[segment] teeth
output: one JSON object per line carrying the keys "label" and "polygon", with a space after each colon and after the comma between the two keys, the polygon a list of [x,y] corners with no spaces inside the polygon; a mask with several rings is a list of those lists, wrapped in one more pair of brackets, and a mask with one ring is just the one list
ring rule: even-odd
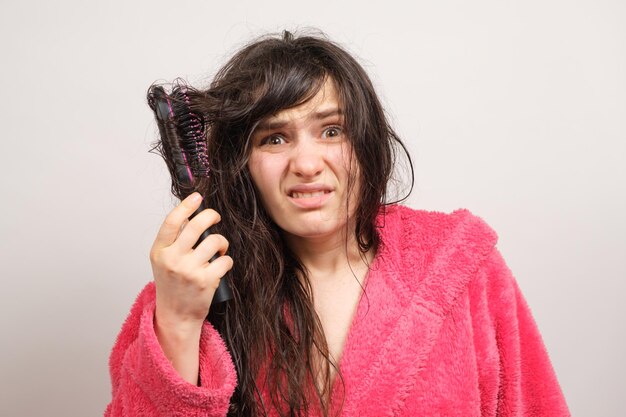
{"label": "teeth", "polygon": [[323,195],[326,193],[323,191],[317,191],[319,192],[305,193],[297,192],[293,192],[292,195],[295,198],[309,198],[318,197]]}

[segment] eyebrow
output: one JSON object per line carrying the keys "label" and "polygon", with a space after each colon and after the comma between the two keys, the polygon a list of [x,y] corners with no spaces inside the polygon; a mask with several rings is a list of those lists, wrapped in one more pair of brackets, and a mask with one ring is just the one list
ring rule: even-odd
{"label": "eyebrow", "polygon": [[[307,118],[315,120],[322,120],[334,116],[343,116],[343,111],[338,108],[331,108],[331,109],[314,112],[310,113]],[[279,129],[289,124],[291,122],[288,120],[282,120],[277,120],[261,121],[254,130],[255,132],[263,130]]]}

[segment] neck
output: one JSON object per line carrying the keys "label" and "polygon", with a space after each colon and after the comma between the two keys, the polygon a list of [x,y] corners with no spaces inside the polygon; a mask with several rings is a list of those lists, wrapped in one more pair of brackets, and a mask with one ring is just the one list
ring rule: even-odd
{"label": "neck", "polygon": [[356,269],[360,269],[367,266],[371,261],[373,254],[369,253],[363,254],[360,250],[354,234],[345,231],[341,233],[336,233],[330,236],[319,236],[312,238],[308,238],[289,235],[285,236],[290,247],[308,272],[309,278],[313,281],[319,281],[334,280],[334,277],[341,276]]}

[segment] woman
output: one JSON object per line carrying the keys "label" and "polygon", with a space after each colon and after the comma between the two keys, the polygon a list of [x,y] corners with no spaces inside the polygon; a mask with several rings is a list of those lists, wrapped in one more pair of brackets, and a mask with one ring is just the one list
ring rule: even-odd
{"label": "woman", "polygon": [[[463,209],[450,214],[417,211],[390,203],[390,184],[399,153],[406,156],[404,146],[389,125],[367,74],[349,53],[324,38],[308,36],[296,38],[286,31],[282,37],[268,37],[252,43],[237,53],[218,74],[208,90],[193,96],[194,106],[211,120],[208,135],[211,178],[167,216],[150,251],[154,280],[141,292],[118,338],[110,359],[113,397],[106,416],[262,416],[381,416],[450,415],[467,416],[563,416],[569,413],[536,326],[512,276],[495,248],[496,234],[479,219]],[[217,285],[226,275],[235,295],[215,326],[205,320]],[[212,209],[186,220],[199,206],[202,194]],[[194,249],[195,241],[210,226],[214,234]]]}

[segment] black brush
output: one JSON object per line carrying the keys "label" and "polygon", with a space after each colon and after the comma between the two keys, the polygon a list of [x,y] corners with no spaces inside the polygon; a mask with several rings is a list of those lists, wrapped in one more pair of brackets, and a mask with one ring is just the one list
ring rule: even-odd
{"label": "black brush", "polygon": [[[148,92],[148,102],[155,115],[161,138],[160,142],[157,146],[167,165],[172,177],[172,193],[182,200],[195,191],[198,180],[209,176],[210,168],[208,160],[205,121],[201,115],[191,110],[187,86],[181,82],[177,82],[169,95],[162,86],[152,86]],[[222,278],[212,301],[212,306],[232,299],[232,293],[226,279]],[[208,228],[200,237],[194,248],[212,232]],[[206,208],[204,199],[200,206],[192,215],[190,219]],[[220,254],[215,254],[209,262],[217,258]]]}

